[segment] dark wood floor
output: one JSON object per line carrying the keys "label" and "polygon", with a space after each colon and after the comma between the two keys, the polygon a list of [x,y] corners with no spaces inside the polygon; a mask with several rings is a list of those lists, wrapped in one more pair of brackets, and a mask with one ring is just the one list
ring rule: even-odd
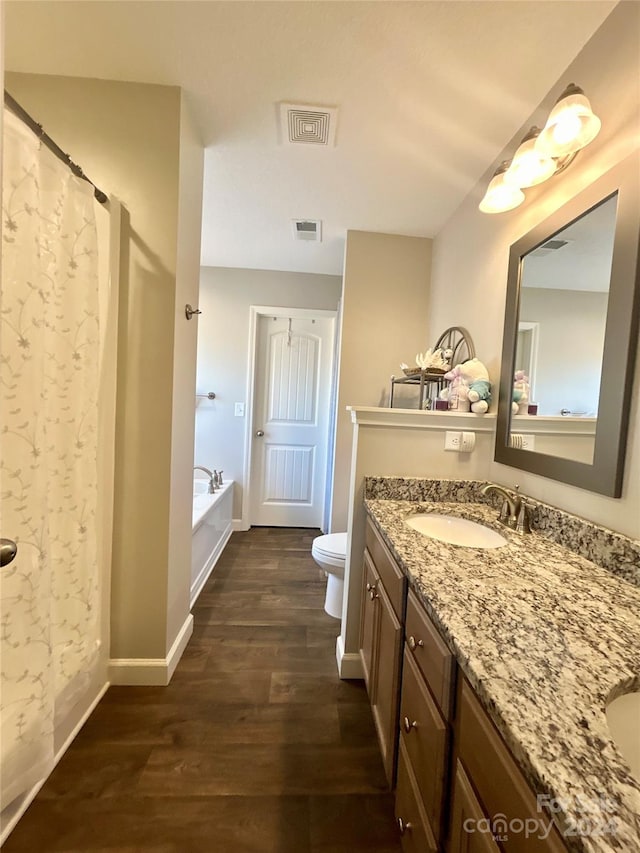
{"label": "dark wood floor", "polygon": [[250,532],[234,534],[194,608],[195,632],[168,688],[111,687],[4,846],[5,853],[140,851],[162,853],[399,853],[391,795],[387,789],[363,682],[341,682],[336,675],[335,642],[339,624],[322,610],[326,581],[309,555],[314,531],[254,527]]}

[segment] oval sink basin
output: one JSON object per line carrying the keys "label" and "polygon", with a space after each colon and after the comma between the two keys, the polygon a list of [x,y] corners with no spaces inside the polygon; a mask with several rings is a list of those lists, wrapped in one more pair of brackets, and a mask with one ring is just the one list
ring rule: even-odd
{"label": "oval sink basin", "polygon": [[640,693],[627,693],[618,697],[609,704],[606,709],[606,718],[611,736],[618,749],[630,768],[636,779],[640,780]]}
{"label": "oval sink basin", "polygon": [[451,544],[462,546],[488,549],[501,547],[507,544],[507,540],[498,532],[479,523],[454,516],[431,513],[426,514],[415,514],[404,520],[410,527],[431,538]]}

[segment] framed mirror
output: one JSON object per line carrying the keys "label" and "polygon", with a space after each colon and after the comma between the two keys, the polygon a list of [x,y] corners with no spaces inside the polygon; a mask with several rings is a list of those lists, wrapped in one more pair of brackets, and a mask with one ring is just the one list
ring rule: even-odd
{"label": "framed mirror", "polygon": [[621,495],[634,365],[638,345],[640,208],[640,156],[636,153],[601,177],[510,247],[495,455],[495,461],[612,497]]}

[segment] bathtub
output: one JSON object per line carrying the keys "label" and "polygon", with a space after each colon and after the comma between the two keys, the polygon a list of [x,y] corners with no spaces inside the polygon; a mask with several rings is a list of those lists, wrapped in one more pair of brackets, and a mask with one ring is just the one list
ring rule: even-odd
{"label": "bathtub", "polygon": [[192,546],[190,607],[195,602],[221,554],[232,532],[233,481],[228,481],[213,494],[208,494],[208,480],[195,479],[194,484],[192,523]]}

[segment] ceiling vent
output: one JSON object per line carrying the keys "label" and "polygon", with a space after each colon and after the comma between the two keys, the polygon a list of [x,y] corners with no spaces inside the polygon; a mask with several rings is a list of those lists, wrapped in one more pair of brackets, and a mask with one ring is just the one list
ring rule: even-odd
{"label": "ceiling vent", "polygon": [[308,241],[320,242],[322,238],[321,229],[322,224],[320,220],[313,220],[304,219],[300,220],[292,220],[292,227],[295,240]]}
{"label": "ceiling vent", "polygon": [[532,252],[531,254],[538,257],[545,256],[560,249],[568,244],[570,241],[559,239],[552,239],[547,241]]}
{"label": "ceiling vent", "polygon": [[337,108],[322,107],[287,103],[280,103],[281,139],[287,145],[301,144],[331,147],[335,145],[335,137],[337,114]]}

